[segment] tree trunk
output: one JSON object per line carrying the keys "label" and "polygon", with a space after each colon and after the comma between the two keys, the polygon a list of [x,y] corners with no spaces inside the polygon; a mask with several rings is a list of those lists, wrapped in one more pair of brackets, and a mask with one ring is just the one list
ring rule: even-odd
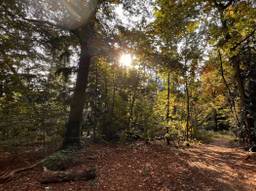
{"label": "tree trunk", "polygon": [[166,120],[168,124],[170,117],[170,93],[171,89],[170,85],[171,87],[170,76],[170,72],[168,72],[168,75],[167,84],[168,82],[167,87],[168,85],[167,90],[167,99],[166,110],[167,108],[166,113]]}
{"label": "tree trunk", "polygon": [[[241,118],[240,121],[241,125],[244,125],[245,129],[245,142],[250,144],[252,140],[251,139],[251,128],[253,124],[251,124],[251,120],[248,118],[247,113],[248,115],[247,110],[248,109],[246,103],[247,99],[246,97],[243,79],[242,80],[241,73],[240,64],[239,55],[235,55],[237,56],[233,56],[230,60],[233,66],[235,72],[234,77],[238,87],[238,90],[240,98],[240,114]],[[224,4],[219,4],[215,3],[217,9],[218,9],[220,16],[220,18],[222,25],[223,32],[225,36],[225,42],[228,42],[230,38],[230,33],[228,29],[228,23],[224,16],[224,13],[226,9],[229,5],[233,3],[233,2],[234,1],[230,0],[228,4],[225,6],[222,5]],[[232,52],[233,50],[231,49],[230,51]]]}
{"label": "tree trunk", "polygon": [[89,67],[91,62],[92,57],[91,52],[89,39],[93,38],[94,32],[93,34],[94,22],[90,22],[90,23],[86,25],[87,26],[81,28],[77,31],[80,39],[81,47],[81,51],[78,71],[74,94],[71,101],[70,112],[68,121],[66,125],[66,131],[64,137],[63,148],[74,147],[79,147],[80,145],[80,127],[82,122],[83,112],[84,107],[85,103],[86,90],[88,78],[89,71]]}
{"label": "tree trunk", "polygon": [[112,100],[111,113],[111,117],[113,117],[115,109],[115,104],[116,90],[116,80],[115,67],[113,70],[113,85]]}
{"label": "tree trunk", "polygon": [[247,115],[248,114],[247,110],[248,110],[246,102],[246,96],[245,91],[244,84],[243,80],[241,76],[241,71],[240,66],[239,59],[237,56],[232,58],[232,62],[234,69],[235,73],[234,75],[238,88],[238,90],[240,98],[240,114],[241,118],[240,121],[243,122],[243,123],[245,127],[246,138],[245,142],[249,144],[251,143],[251,128],[252,124],[251,124],[250,120]]}
{"label": "tree trunk", "polygon": [[188,84],[188,80],[187,78],[185,83],[186,87],[186,98],[187,112],[186,127],[186,139],[188,142],[189,136],[189,127],[190,113],[190,104],[189,89]]}
{"label": "tree trunk", "polygon": [[214,108],[213,107],[212,114],[212,120],[214,123],[214,128],[213,126],[214,130],[214,131],[218,131],[218,117],[217,119],[218,115],[217,117],[218,114],[216,109]]}
{"label": "tree trunk", "polygon": [[[232,96],[231,90],[225,77],[223,65],[222,56],[220,50],[218,50],[219,57],[220,61],[220,71],[222,78],[227,90],[228,94],[228,101],[230,105],[230,109],[234,116],[236,120],[237,125],[240,129],[241,124],[238,117],[236,106],[236,104]],[[225,93],[224,94],[225,96]]]}
{"label": "tree trunk", "polygon": [[108,110],[108,84],[107,71],[106,72],[104,76],[104,82],[105,96],[105,100],[104,111],[107,112],[108,112],[109,108]]}
{"label": "tree trunk", "polygon": [[97,124],[93,125],[93,141],[96,142],[96,128],[100,127],[99,126],[99,121],[97,120],[100,114],[99,113],[99,94],[98,83],[99,79],[98,68],[97,61],[95,64],[95,85],[94,104],[93,102],[94,108],[94,114],[96,118],[96,123]]}
{"label": "tree trunk", "polygon": [[133,113],[134,109],[134,106],[136,98],[135,96],[136,96],[134,92],[134,95],[132,95],[130,107],[129,115],[128,124],[128,128],[131,129],[132,125],[133,118],[134,112]]}

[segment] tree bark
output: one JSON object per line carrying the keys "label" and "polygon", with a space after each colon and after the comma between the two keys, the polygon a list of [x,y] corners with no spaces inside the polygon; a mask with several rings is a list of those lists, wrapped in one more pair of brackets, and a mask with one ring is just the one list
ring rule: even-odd
{"label": "tree bark", "polygon": [[234,76],[237,83],[239,95],[240,97],[240,112],[241,120],[239,121],[243,122],[243,123],[245,127],[246,138],[245,142],[249,144],[251,144],[251,129],[252,125],[250,120],[247,115],[248,114],[247,109],[248,111],[246,100],[247,99],[246,97],[244,85],[243,78],[242,80],[240,65],[238,56],[236,56],[231,59],[235,73]]}
{"label": "tree bark", "polygon": [[166,113],[166,118],[167,124],[169,122],[170,116],[170,96],[171,86],[170,88],[171,84],[170,79],[171,81],[170,76],[170,72],[168,72],[167,87],[168,85],[167,90],[167,99],[166,110],[167,108]]}
{"label": "tree bark", "polygon": [[94,108],[94,114],[96,118],[96,123],[97,124],[93,125],[93,141],[96,142],[96,127],[97,129],[99,125],[99,121],[97,119],[99,115],[99,94],[98,83],[99,79],[97,78],[99,78],[98,74],[99,76],[98,71],[98,66],[96,61],[95,66],[95,85],[94,104],[93,102]]}
{"label": "tree bark", "polygon": [[[135,92],[133,96],[132,94],[131,102],[129,110],[131,110],[129,112],[128,127],[130,130],[132,126],[132,123],[134,116],[133,117],[134,113],[134,106],[136,98]],[[135,89],[134,91],[136,91]]]}
{"label": "tree bark", "polygon": [[[231,90],[225,77],[223,65],[222,56],[220,50],[218,50],[219,57],[220,61],[220,70],[222,78],[228,92],[228,101],[230,105],[231,112],[233,113],[237,123],[237,125],[240,129],[241,124],[238,117],[237,112],[236,105],[234,99],[233,100]],[[225,93],[224,94],[225,96]]]}
{"label": "tree bark", "polygon": [[106,72],[104,76],[104,82],[105,96],[105,103],[104,108],[105,112],[108,112],[108,82],[107,73],[107,69]]}
{"label": "tree bark", "polygon": [[111,113],[111,117],[113,117],[115,109],[115,101],[116,97],[115,99],[116,95],[116,76],[115,71],[115,67],[114,65],[113,72],[113,88],[112,92],[113,90],[112,95],[112,100]]}
{"label": "tree bark", "polygon": [[218,115],[217,117],[218,114],[216,109],[214,108],[213,107],[212,114],[212,119],[214,123],[214,128],[213,126],[214,130],[214,131],[218,131]]}
{"label": "tree bark", "polygon": [[186,106],[187,112],[186,127],[186,139],[188,142],[189,136],[189,128],[190,112],[190,104],[189,89],[188,84],[188,80],[187,78],[185,83],[186,89]]}
{"label": "tree bark", "polygon": [[[239,55],[235,55],[237,56],[233,56],[230,60],[233,66],[235,72],[234,77],[238,87],[238,91],[240,98],[240,121],[241,125],[244,125],[245,129],[245,136],[244,134],[246,140],[245,141],[246,143],[251,144],[252,140],[251,133],[251,128],[253,124],[251,124],[251,121],[247,115],[247,102],[246,104],[247,98],[245,92],[244,83],[241,74],[240,62]],[[228,23],[224,16],[225,11],[228,6],[235,2],[234,0],[229,0],[227,4],[225,5],[218,3],[215,1],[216,8],[218,9],[220,15],[220,19],[222,24],[222,27],[225,38],[225,43],[229,41],[231,35],[228,29]],[[240,45],[238,44],[229,50],[232,52]],[[249,36],[254,34],[254,30]]]}
{"label": "tree bark", "polygon": [[89,68],[92,58],[92,56],[90,46],[90,39],[92,39],[94,34],[94,22],[90,22],[85,26],[76,31],[79,36],[81,45],[81,51],[78,71],[74,94],[71,101],[70,112],[68,121],[66,125],[66,129],[64,137],[63,146],[63,148],[74,147],[79,147],[80,145],[80,128],[82,121],[84,105],[85,105],[85,101],[87,82],[88,80]]}

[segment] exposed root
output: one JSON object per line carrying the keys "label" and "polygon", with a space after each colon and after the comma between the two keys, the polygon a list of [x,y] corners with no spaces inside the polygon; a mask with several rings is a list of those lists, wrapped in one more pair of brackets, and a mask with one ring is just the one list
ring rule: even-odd
{"label": "exposed root", "polygon": [[249,152],[244,159],[245,160],[256,160],[256,152]]}
{"label": "exposed root", "polygon": [[93,167],[93,169],[84,169],[78,170],[60,171],[45,171],[41,180],[40,179],[40,183],[44,184],[55,183],[63,182],[74,181],[82,180],[87,181],[96,178],[96,171]]}
{"label": "exposed root", "polygon": [[32,169],[41,164],[45,161],[43,160],[40,161],[35,163],[29,166],[20,168],[14,170],[13,169],[10,173],[9,170],[7,170],[2,173],[1,172],[0,180],[0,184],[2,184],[11,180],[14,176],[16,174]]}

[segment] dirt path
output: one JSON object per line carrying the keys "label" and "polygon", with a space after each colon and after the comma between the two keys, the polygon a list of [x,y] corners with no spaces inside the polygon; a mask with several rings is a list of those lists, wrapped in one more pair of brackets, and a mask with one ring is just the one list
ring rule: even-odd
{"label": "dirt path", "polygon": [[256,161],[249,161],[243,160],[247,157],[247,153],[240,149],[232,147],[228,141],[221,139],[216,139],[210,144],[202,145],[189,150],[188,154],[190,158],[188,162],[192,170],[198,177],[202,177],[198,184],[201,184],[202,190],[235,191],[256,191]]}
{"label": "dirt path", "polygon": [[[163,145],[146,145],[142,143],[132,144],[134,145],[117,146],[90,145],[81,155],[81,167],[85,166],[96,166],[98,176],[96,180],[89,182],[74,182],[46,185],[41,185],[37,182],[41,175],[42,169],[40,168],[22,174],[12,181],[4,185],[0,185],[0,190],[30,190],[34,191],[41,190],[45,190],[49,191],[53,190],[70,191],[68,190],[101,191],[181,191],[256,191],[256,161],[244,161],[246,153],[241,150],[230,147],[229,142],[221,139],[216,139],[210,144],[204,144],[183,149],[177,149]],[[88,155],[93,156],[88,159]]]}

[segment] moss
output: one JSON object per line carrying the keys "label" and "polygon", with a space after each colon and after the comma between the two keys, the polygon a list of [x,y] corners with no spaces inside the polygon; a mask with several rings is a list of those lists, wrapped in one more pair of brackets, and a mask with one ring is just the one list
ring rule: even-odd
{"label": "moss", "polygon": [[47,157],[43,163],[43,164],[46,168],[50,170],[57,171],[65,170],[71,166],[72,166],[79,162],[78,161],[77,153],[75,151],[69,150],[61,150],[57,152],[56,152],[48,157]]}

